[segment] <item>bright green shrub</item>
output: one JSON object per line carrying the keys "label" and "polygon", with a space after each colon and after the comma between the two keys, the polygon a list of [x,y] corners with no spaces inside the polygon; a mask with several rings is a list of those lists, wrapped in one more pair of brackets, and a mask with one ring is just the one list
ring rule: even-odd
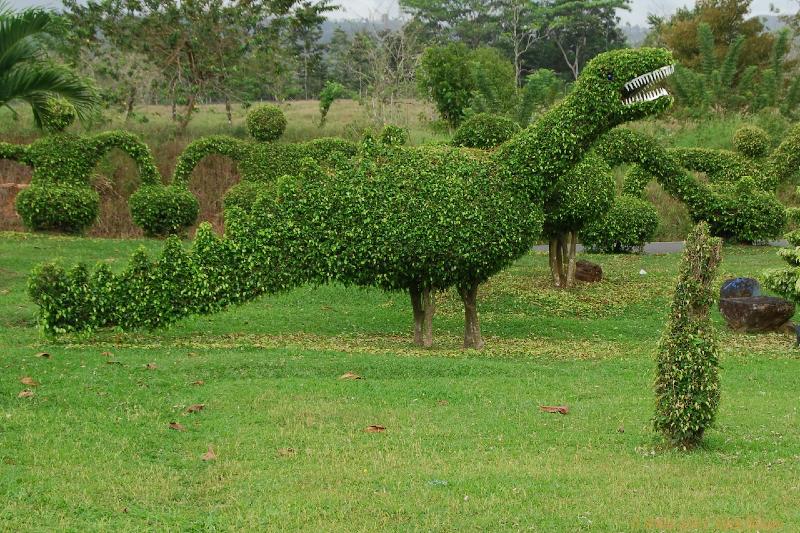
{"label": "bright green shrub", "polygon": [[456,131],[452,141],[452,145],[473,148],[488,149],[496,147],[509,139],[520,131],[519,125],[511,119],[503,116],[481,113],[470,117],[463,122]]}
{"label": "bright green shrub", "polygon": [[691,171],[704,173],[712,184],[734,184],[744,177],[750,177],[763,191],[774,191],[778,184],[772,174],[764,171],[760,165],[744,156],[732,151],[700,148],[674,148],[669,151],[684,168]]}
{"label": "bright green shrub", "polygon": [[751,126],[747,125],[740,128],[735,132],[733,139],[734,149],[748,158],[759,159],[767,155],[770,149],[770,139],[766,131],[756,126]]}
{"label": "bright green shrub", "polygon": [[282,136],[287,125],[287,121],[283,112],[280,108],[274,105],[269,104],[254,108],[248,111],[246,118],[246,126],[249,134],[258,141],[265,142],[271,142],[276,140]]}
{"label": "bright green shrub", "polygon": [[67,184],[33,184],[29,187],[19,191],[16,200],[16,209],[26,227],[40,231],[61,231],[69,233],[80,233],[93,224],[99,213],[99,195],[92,187]]}
{"label": "bright green shrub", "polygon": [[796,183],[800,169],[800,123],[792,128],[788,134],[777,148],[768,156],[767,163],[769,169],[778,183],[792,182]]}
{"label": "bright green shrub", "polygon": [[699,223],[687,239],[678,281],[673,299],[669,321],[659,343],[655,384],[656,406],[654,424],[656,430],[662,432],[671,444],[684,448],[691,448],[700,443],[706,429],[714,422],[719,403],[720,395],[718,370],[719,358],[716,340],[709,313],[713,303],[713,292],[711,287],[721,258],[721,241],[717,238],[711,238],[707,223]]}
{"label": "bright green shrub", "polygon": [[141,187],[129,198],[129,204],[133,221],[138,226],[142,228],[147,235],[156,236],[161,236],[180,233],[184,229],[192,225],[196,220],[199,213],[199,203],[196,197],[186,188],[174,185],[168,186],[156,186],[150,185]]}
{"label": "bright green shrub", "polygon": [[408,130],[398,126],[387,124],[380,133],[379,139],[382,144],[393,146],[401,146],[407,144],[409,137]]}
{"label": "bright green shrub", "polygon": [[468,113],[510,114],[514,111],[518,101],[516,77],[513,65],[504,54],[495,48],[481,47],[472,51],[470,55],[470,69],[473,80],[473,89],[468,108]]}
{"label": "bright green shrub", "polygon": [[636,197],[623,194],[615,198],[611,207],[604,216],[587,224],[581,234],[583,244],[591,250],[606,253],[622,253],[640,249],[654,237],[659,221],[657,211],[649,202]]}
{"label": "bright green shrub", "polygon": [[783,232],[787,222],[787,215],[785,207],[779,202],[774,194],[761,190],[751,178],[743,178],[733,187],[722,187],[717,190],[716,201],[713,210],[707,217],[715,235],[744,243],[762,243],[778,237]]}
{"label": "bright green shrub", "polygon": [[615,188],[615,179],[608,164],[591,152],[567,174],[561,177],[545,207],[544,235],[549,239],[550,267],[555,287],[568,288],[574,284],[576,268],[576,247],[578,233],[588,224],[604,217],[613,204]]}

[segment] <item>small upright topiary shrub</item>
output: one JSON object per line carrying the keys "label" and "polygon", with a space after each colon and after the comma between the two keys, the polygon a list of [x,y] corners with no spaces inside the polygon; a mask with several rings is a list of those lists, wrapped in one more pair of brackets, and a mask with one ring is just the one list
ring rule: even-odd
{"label": "small upright topiary shrub", "polygon": [[485,149],[495,148],[509,139],[520,131],[520,126],[513,120],[507,117],[485,113],[479,113],[465,120],[457,130],[452,140],[452,144],[456,146]]}
{"label": "small upright topiary shrub", "polygon": [[283,112],[277,105],[265,105],[249,110],[246,119],[246,126],[249,134],[255,139],[262,142],[271,142],[280,138],[283,134],[287,125],[287,121]]}
{"label": "small upright topiary shrub", "polygon": [[671,444],[687,449],[699,444],[705,431],[714,421],[720,398],[718,370],[718,354],[715,336],[709,314],[713,301],[711,286],[721,259],[721,239],[711,237],[708,223],[699,223],[688,236],[671,309],[670,319],[659,343],[655,383],[656,407],[654,422],[655,429],[661,432]]}
{"label": "small upright topiary shrub", "polygon": [[598,218],[588,224],[581,233],[583,244],[592,251],[606,253],[625,253],[641,248],[654,237],[659,221],[657,211],[650,203],[640,198],[625,194],[615,198],[610,210],[606,212],[604,216]]}
{"label": "small upright topiary shrub", "polygon": [[387,124],[380,133],[379,139],[382,144],[390,146],[400,146],[404,145],[408,142],[409,136],[408,130],[398,126],[390,124]]}
{"label": "small upright topiary shrub", "polygon": [[738,129],[735,133],[733,139],[734,149],[748,158],[759,159],[767,155],[770,148],[770,141],[769,136],[766,131],[756,126],[747,125]]}

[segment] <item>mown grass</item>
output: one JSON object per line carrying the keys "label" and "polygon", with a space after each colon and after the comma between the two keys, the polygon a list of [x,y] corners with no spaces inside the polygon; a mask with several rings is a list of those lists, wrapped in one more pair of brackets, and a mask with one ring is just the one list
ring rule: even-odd
{"label": "mown grass", "polygon": [[[109,332],[51,340],[41,337],[34,326],[34,308],[24,293],[26,274],[39,261],[61,257],[64,262],[108,260],[121,269],[136,246],[159,249],[158,241],[79,239],[4,233],[0,239],[0,531],[242,530],[369,531],[797,531],[800,526],[800,360],[787,335],[745,336],[721,332],[723,398],[717,424],[701,449],[689,453],[665,450],[651,429],[653,356],[677,272],[678,256],[590,256],[605,268],[607,280],[563,294],[547,287],[546,256],[532,253],[483,287],[480,306],[488,348],[479,353],[460,350],[461,313],[453,294],[439,294],[434,350],[419,350],[410,343],[410,312],[404,295],[335,286],[307,287],[254,302],[215,316],[190,318],[165,331],[128,333]],[[721,276],[754,274],[782,263],[771,248],[726,247]],[[32,398],[17,398],[26,375],[40,382]],[[568,416],[541,413],[539,405],[568,404]],[[348,370],[365,377],[361,381],[338,380]],[[211,444],[218,458],[207,462],[200,459]],[[383,434],[363,431],[374,423],[387,427]],[[187,406],[205,403],[200,413],[184,414]],[[174,421],[186,427],[183,433],[167,428]]]}

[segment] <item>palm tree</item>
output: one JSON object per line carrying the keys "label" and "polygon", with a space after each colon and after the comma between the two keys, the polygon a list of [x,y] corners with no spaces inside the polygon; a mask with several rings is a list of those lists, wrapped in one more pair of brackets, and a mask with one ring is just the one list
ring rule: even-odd
{"label": "palm tree", "polygon": [[75,107],[78,117],[83,118],[93,109],[97,101],[97,95],[91,83],[79,77],[67,67],[53,63],[46,58],[41,38],[53,29],[55,18],[53,14],[39,9],[29,9],[19,12],[12,11],[0,0],[0,107],[10,107],[10,103],[17,100],[26,102],[31,105],[36,125],[40,126],[49,117],[48,102],[53,98],[62,98],[68,101]]}

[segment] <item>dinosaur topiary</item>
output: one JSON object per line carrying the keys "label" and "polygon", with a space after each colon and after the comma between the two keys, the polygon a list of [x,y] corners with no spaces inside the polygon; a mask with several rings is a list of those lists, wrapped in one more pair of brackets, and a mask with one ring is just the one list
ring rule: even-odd
{"label": "dinosaur topiary", "polygon": [[618,124],[665,110],[671,101],[664,89],[650,89],[648,84],[664,79],[672,70],[669,51],[643,48],[612,51],[599,55],[587,65],[571,93],[539,120],[491,153],[444,146],[415,148],[387,146],[367,139],[358,157],[327,169],[306,158],[295,176],[286,176],[260,192],[251,210],[232,207],[226,210],[226,236],[218,239],[206,225],[200,229],[190,252],[183,249],[177,240],[169,241],[161,258],[151,264],[140,252],[123,274],[113,274],[104,266],[92,273],[79,269],[70,273],[52,264],[37,267],[30,280],[30,294],[39,306],[42,326],[49,332],[83,330],[115,324],[124,328],[161,326],[192,313],[207,313],[269,293],[289,289],[302,283],[333,281],[409,292],[414,313],[416,343],[427,343],[433,307],[424,305],[432,291],[456,287],[465,306],[465,347],[478,348],[483,345],[477,310],[478,285],[529,251],[541,231],[543,206],[562,177],[570,172],[599,137]]}
{"label": "dinosaur topiary", "polygon": [[623,128],[619,128],[608,133],[598,144],[597,151],[613,166],[624,164],[639,165],[628,174],[624,188],[625,193],[635,196],[642,196],[645,185],[653,178],[670,194],[685,203],[693,221],[708,221],[712,234],[742,242],[762,242],[778,236],[785,226],[787,218],[786,210],[773,193],[762,189],[764,183],[745,175],[731,182],[703,183],[696,178],[684,167],[686,150],[669,150],[662,147],[653,139],[645,135]]}
{"label": "dinosaur topiary", "polygon": [[643,199],[627,194],[621,194],[613,199],[611,207],[601,215],[587,223],[581,235],[584,246],[591,251],[605,253],[626,253],[642,249],[645,244],[651,241],[658,227],[659,220],[657,211],[650,203]]}
{"label": "dinosaur topiary", "polygon": [[455,146],[486,149],[495,148],[512,137],[520,131],[520,125],[510,118],[489,113],[478,113],[466,119],[458,128],[453,136],[452,143]]}
{"label": "dinosaur topiary", "polygon": [[[16,208],[25,225],[32,230],[53,230],[79,234],[93,224],[99,212],[99,196],[91,185],[91,173],[99,161],[109,150],[117,148],[129,155],[137,164],[142,185],[129,201],[133,220],[149,233],[164,233],[188,226],[196,219],[198,208],[197,200],[188,191],[178,187],[164,187],[149,148],[133,134],[122,131],[111,131],[89,136],[80,136],[63,131],[74,121],[75,112],[67,102],[54,100],[50,102],[50,117],[43,125],[46,135],[27,146],[0,143],[0,158],[14,160],[32,167],[33,173],[30,186],[19,193],[16,200]],[[157,204],[164,207],[156,211]],[[145,196],[148,202],[140,201]]]}
{"label": "dinosaur topiary", "polygon": [[172,180],[173,185],[187,188],[193,170],[202,159],[213,154],[225,156],[236,162],[242,180],[225,194],[224,204],[226,208],[232,206],[248,209],[253,206],[256,196],[264,183],[273,183],[284,174],[295,174],[303,157],[310,157],[324,166],[333,165],[338,159],[355,156],[357,146],[353,143],[339,138],[322,138],[303,143],[276,143],[284,131],[287,123],[284,114],[277,106],[267,105],[250,110],[246,118],[247,129],[256,142],[247,141],[224,135],[204,137],[190,143],[178,158]]}
{"label": "dinosaur topiary", "polygon": [[549,263],[554,285],[558,288],[570,288],[575,282],[578,233],[598,220],[603,218],[613,205],[616,185],[610,168],[606,162],[592,153],[589,154],[569,172],[560,178],[544,207],[545,215],[543,234],[549,241]]}

